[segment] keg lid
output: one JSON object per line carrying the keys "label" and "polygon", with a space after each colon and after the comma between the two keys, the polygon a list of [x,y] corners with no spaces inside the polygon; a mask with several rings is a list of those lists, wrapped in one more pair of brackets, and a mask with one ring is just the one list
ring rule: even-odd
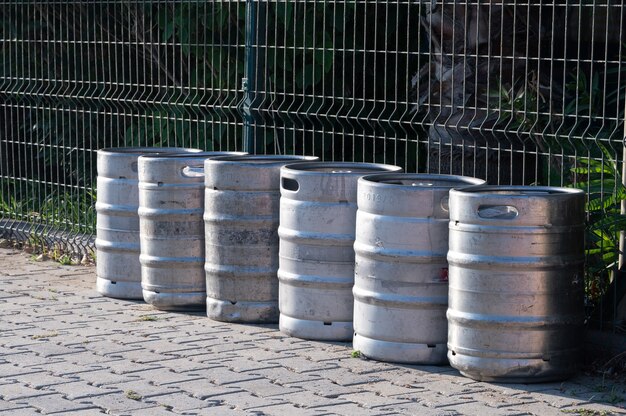
{"label": "keg lid", "polygon": [[146,155],[152,154],[173,153],[173,154],[180,153],[186,153],[191,154],[204,152],[200,149],[191,148],[173,147],[112,147],[110,148],[103,148],[98,150],[98,153],[110,153]]}
{"label": "keg lid", "polygon": [[243,154],[242,155],[222,156],[211,158],[211,161],[228,163],[229,162],[235,163],[258,164],[266,164],[277,163],[284,164],[285,162],[298,161],[311,161],[318,160],[318,157],[314,156],[286,155],[267,155]]}
{"label": "keg lid", "polygon": [[171,153],[151,153],[140,156],[142,158],[159,158],[176,159],[195,158],[193,159],[212,158],[226,156],[230,155],[234,156],[241,155],[246,155],[246,152],[216,151],[208,151],[206,152],[202,151],[200,152]]}
{"label": "keg lid", "polygon": [[485,180],[471,177],[456,175],[428,174],[414,173],[385,173],[363,176],[359,181],[376,183],[382,186],[398,186],[412,188],[444,188],[446,189],[458,187],[464,187],[484,184]]}
{"label": "keg lid", "polygon": [[316,162],[303,162],[286,165],[283,169],[288,170],[298,171],[299,174],[307,174],[307,172],[314,174],[324,173],[344,175],[362,175],[370,173],[383,172],[391,172],[400,171],[403,169],[397,166],[384,164],[353,162],[327,162],[320,161]]}

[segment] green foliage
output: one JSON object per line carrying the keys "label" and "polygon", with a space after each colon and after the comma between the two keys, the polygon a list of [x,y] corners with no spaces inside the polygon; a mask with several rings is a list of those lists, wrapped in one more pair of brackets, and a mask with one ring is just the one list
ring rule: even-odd
{"label": "green foliage", "polygon": [[602,151],[602,156],[599,160],[590,158],[576,158],[577,165],[571,168],[571,172],[582,179],[575,183],[574,187],[584,190],[587,194],[587,203],[588,221],[586,229],[586,293],[589,300],[598,301],[600,297],[605,291],[612,277],[611,273],[617,269],[620,252],[619,247],[620,232],[626,231],[626,216],[620,213],[621,201],[626,200],[626,189],[622,183],[621,167],[606,147],[599,144]]}

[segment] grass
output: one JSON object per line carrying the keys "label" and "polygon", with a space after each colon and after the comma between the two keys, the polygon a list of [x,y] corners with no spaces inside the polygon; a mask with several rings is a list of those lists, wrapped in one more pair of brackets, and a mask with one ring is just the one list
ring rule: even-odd
{"label": "grass", "polygon": [[157,321],[159,318],[157,316],[151,315],[142,315],[136,320],[139,321]]}
{"label": "grass", "polygon": [[55,331],[52,332],[39,334],[33,335],[32,334],[31,339],[35,340],[40,339],[50,338],[55,337],[59,335],[59,333]]}
{"label": "grass", "polygon": [[354,358],[361,358],[361,352],[358,350],[354,350],[353,352],[352,350],[351,357]]}
{"label": "grass", "polygon": [[133,390],[126,390],[125,393],[124,393],[127,398],[133,400],[138,401],[142,399],[142,396]]}
{"label": "grass", "polygon": [[574,409],[564,409],[560,411],[567,414],[572,414],[582,416],[607,416],[611,415],[611,413],[607,411],[601,410],[603,411],[581,408],[578,408]]}

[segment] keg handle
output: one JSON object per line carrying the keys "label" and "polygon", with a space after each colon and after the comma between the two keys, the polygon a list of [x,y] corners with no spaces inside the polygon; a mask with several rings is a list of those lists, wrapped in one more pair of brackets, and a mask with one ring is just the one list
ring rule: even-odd
{"label": "keg handle", "polygon": [[203,177],[205,176],[204,171],[204,166],[202,165],[187,165],[182,167],[181,171],[181,175],[186,178],[196,178]]}
{"label": "keg handle", "polygon": [[300,189],[299,182],[295,179],[285,177],[281,177],[281,185],[282,189],[294,192],[296,192]]}
{"label": "keg handle", "polygon": [[518,217],[519,213],[518,209],[514,206],[508,205],[480,205],[477,210],[478,217],[485,219],[506,220],[512,220]]}

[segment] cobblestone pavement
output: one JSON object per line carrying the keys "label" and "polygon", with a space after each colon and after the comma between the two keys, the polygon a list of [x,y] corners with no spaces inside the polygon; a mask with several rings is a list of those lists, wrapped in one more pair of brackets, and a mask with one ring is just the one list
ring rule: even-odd
{"label": "cobblestone pavement", "polygon": [[62,266],[53,262],[36,262],[27,254],[9,249],[0,249],[0,416],[41,414],[86,415],[106,414],[121,415],[376,415],[564,415],[571,414],[594,415],[626,414],[626,393],[624,384],[582,374],[566,382],[525,385],[492,384],[472,381],[449,367],[395,365],[351,357],[351,344],[304,341],[281,334],[275,325],[238,325],[215,322],[200,314],[170,313],[158,311],[145,304],[101,297],[95,290],[95,268],[79,266]]}

